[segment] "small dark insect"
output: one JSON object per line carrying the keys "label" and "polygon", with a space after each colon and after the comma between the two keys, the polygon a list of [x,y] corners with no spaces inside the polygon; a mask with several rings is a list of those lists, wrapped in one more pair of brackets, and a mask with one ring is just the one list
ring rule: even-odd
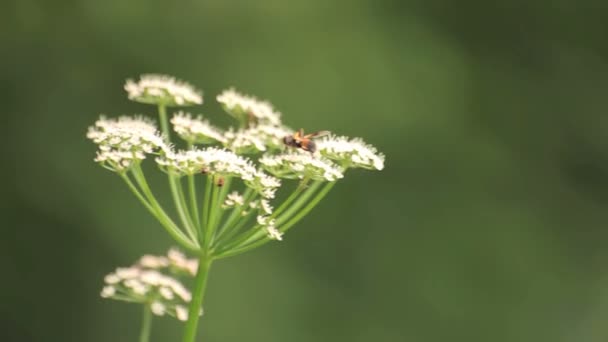
{"label": "small dark insect", "polygon": [[225,181],[226,180],[222,177],[219,177],[217,181],[217,185],[218,187],[222,187],[224,185]]}
{"label": "small dark insect", "polygon": [[316,150],[316,143],[311,139],[327,135],[331,132],[327,131],[320,131],[305,135],[303,133],[303,128],[291,135],[285,136],[283,139],[284,145],[296,148],[301,148],[302,150],[310,152],[312,155]]}
{"label": "small dark insect", "polygon": [[204,167],[201,171],[201,174],[205,175],[209,173],[209,169],[205,167],[205,169]]}

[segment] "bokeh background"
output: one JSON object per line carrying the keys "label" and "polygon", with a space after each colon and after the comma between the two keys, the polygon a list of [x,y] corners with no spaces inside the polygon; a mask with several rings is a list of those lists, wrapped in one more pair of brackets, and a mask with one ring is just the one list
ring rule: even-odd
{"label": "bokeh background", "polygon": [[[204,341],[608,341],[608,96],[608,7],[600,1],[365,0],[239,1],[14,0],[0,3],[0,86],[2,153],[0,268],[0,341],[136,341],[140,322],[139,307],[99,298],[103,275],[120,265],[128,265],[144,253],[163,253],[172,243],[116,176],[93,164],[95,146],[84,138],[86,130],[102,112],[112,116],[134,113],[154,115],[153,108],[127,101],[122,86],[126,78],[152,72],[172,74],[204,89],[206,104],[194,110],[223,125],[230,123],[213,98],[229,85],[272,101],[290,126],[363,137],[387,155],[386,170],[379,172],[352,171],[283,241],[215,264],[210,280],[200,338]],[[155,321],[153,341],[179,341],[181,325],[168,317]],[[154,180],[156,189],[165,185],[161,177]]]}

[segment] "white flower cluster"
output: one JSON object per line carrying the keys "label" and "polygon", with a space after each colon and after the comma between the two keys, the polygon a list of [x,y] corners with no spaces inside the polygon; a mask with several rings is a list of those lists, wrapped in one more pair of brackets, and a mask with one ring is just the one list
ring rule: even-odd
{"label": "white flower cluster", "polygon": [[156,158],[157,163],[165,172],[180,175],[191,175],[199,173],[212,174],[218,174],[224,176],[235,176],[241,178],[252,178],[256,170],[252,163],[248,160],[228,150],[212,147],[174,152],[170,151]]}
{"label": "white flower cluster", "polygon": [[189,317],[187,307],[193,296],[180,281],[173,277],[159,272],[164,268],[176,267],[190,270],[189,260],[184,257],[180,252],[174,250],[169,252],[168,257],[143,256],[136,265],[126,268],[119,268],[104,277],[105,285],[100,293],[103,298],[107,298],[143,304],[151,303],[151,311],[156,315],[161,316],[167,314],[184,321]]}
{"label": "white flower cluster", "polygon": [[246,129],[236,131],[230,130],[225,133],[226,142],[225,146],[236,153],[247,154],[253,154],[263,152],[265,152],[270,149],[277,150],[284,148],[283,137],[293,134],[293,131],[287,127],[264,124],[260,125],[256,125]]}
{"label": "white flower cluster", "polygon": [[256,97],[240,94],[232,88],[222,92],[216,99],[220,103],[227,112],[236,118],[242,120],[254,120],[259,124],[263,124],[280,125],[280,112],[275,111],[272,105],[266,101],[260,101]]}
{"label": "white flower cluster", "polygon": [[316,157],[309,153],[301,153],[296,152],[292,153],[275,155],[266,155],[258,160],[266,170],[273,175],[280,178],[297,179],[309,178],[313,180],[334,181],[343,177],[342,171],[334,164],[330,161],[324,158]]}
{"label": "white flower cluster", "polygon": [[276,221],[268,216],[259,215],[258,217],[257,215],[257,221],[259,225],[260,225],[265,229],[267,236],[271,239],[275,240],[282,241],[282,237],[283,235],[278,229],[277,230],[275,225]]}
{"label": "white flower cluster", "polygon": [[337,162],[338,163],[347,167],[358,167],[368,169],[382,170],[384,167],[385,156],[377,151],[375,147],[367,144],[360,138],[350,139],[346,137],[339,137],[331,136],[317,142],[317,150],[324,156]]}
{"label": "white flower cluster", "polygon": [[257,170],[251,161],[238,155],[231,151],[212,147],[201,149],[197,149],[175,152],[169,151],[156,158],[156,161],[163,171],[178,175],[193,175],[198,173],[215,174],[222,176],[232,176],[242,179],[246,185],[262,195],[264,198],[273,198],[276,190],[281,185],[279,180],[266,174],[260,170]]}
{"label": "white flower cluster", "polygon": [[186,82],[180,81],[171,76],[163,75],[148,74],[141,76],[139,81],[136,82],[130,79],[126,81],[124,88],[128,94],[128,98],[138,102],[150,104],[161,104],[169,106],[185,106],[203,103],[202,93]]}
{"label": "white flower cluster", "polygon": [[244,200],[243,196],[238,193],[237,191],[233,191],[232,193],[228,194],[226,199],[223,204],[224,209],[237,207],[239,206],[243,206],[244,204]]}
{"label": "white flower cluster", "polygon": [[181,112],[176,113],[171,120],[174,130],[181,138],[190,143],[197,144],[226,143],[227,140],[222,131],[210,124],[208,120],[203,120],[201,116],[194,118],[189,113],[185,113],[180,111]]}
{"label": "white flower cluster", "polygon": [[115,171],[122,171],[131,167],[134,161],[140,161],[146,158],[146,154],[154,153],[158,149],[165,149],[166,145],[152,122],[142,117],[121,117],[117,119],[107,119],[102,116],[93,126],[89,127],[87,137],[97,144],[99,148],[95,161],[109,169]]}
{"label": "white flower cluster", "polygon": [[190,259],[177,249],[173,248],[168,251],[167,256],[163,256],[145,255],[141,257],[137,264],[138,265],[144,268],[159,270],[168,268],[171,273],[178,274],[186,274],[190,276],[195,276],[198,268],[198,259]]}

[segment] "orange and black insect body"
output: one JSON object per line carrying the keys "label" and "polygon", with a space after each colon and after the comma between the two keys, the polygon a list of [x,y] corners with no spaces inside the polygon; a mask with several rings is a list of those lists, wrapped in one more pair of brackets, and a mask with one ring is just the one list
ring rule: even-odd
{"label": "orange and black insect body", "polygon": [[285,145],[290,147],[299,148],[312,154],[316,151],[316,143],[311,139],[323,136],[330,133],[327,131],[320,131],[313,133],[305,135],[303,133],[303,128],[291,135],[286,136],[282,139]]}
{"label": "orange and black insect body", "polygon": [[217,181],[217,185],[218,187],[222,187],[224,185],[225,181],[226,180],[222,177],[219,177]]}

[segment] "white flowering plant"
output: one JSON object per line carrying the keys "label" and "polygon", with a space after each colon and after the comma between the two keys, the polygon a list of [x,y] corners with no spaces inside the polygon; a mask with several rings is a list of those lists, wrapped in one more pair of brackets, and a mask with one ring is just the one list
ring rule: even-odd
{"label": "white flowering plant", "polygon": [[[106,277],[102,297],[142,304],[145,308],[140,342],[149,341],[152,314],[173,316],[185,322],[183,342],[195,341],[209,271],[213,261],[244,253],[272,241],[281,241],[284,234],[316,206],[349,169],[358,168],[381,171],[384,167],[384,155],[361,140],[329,135],[314,143],[315,149],[306,149],[303,142],[294,144],[294,130],[281,123],[281,114],[270,103],[229,89],[216,97],[224,110],[237,121],[236,126],[224,130],[214,126],[202,116],[179,111],[168,117],[167,108],[201,105],[203,101],[202,93],[190,84],[165,75],[142,75],[139,80],[126,80],[125,89],[130,100],[157,106],[160,131],[153,120],[140,115],[112,119],[103,116],[88,130],[87,137],[99,147],[95,161],[121,178],[133,194],[181,248],[192,254],[196,258],[190,259],[177,250],[171,250],[166,257],[145,256],[131,268],[120,268]],[[147,159],[152,159],[166,175],[177,221],[154,194],[141,165]],[[194,285],[191,293],[177,278],[178,274],[194,277]],[[296,183],[291,194],[277,196],[283,185],[290,182]],[[172,141],[174,134],[183,141]]]}

